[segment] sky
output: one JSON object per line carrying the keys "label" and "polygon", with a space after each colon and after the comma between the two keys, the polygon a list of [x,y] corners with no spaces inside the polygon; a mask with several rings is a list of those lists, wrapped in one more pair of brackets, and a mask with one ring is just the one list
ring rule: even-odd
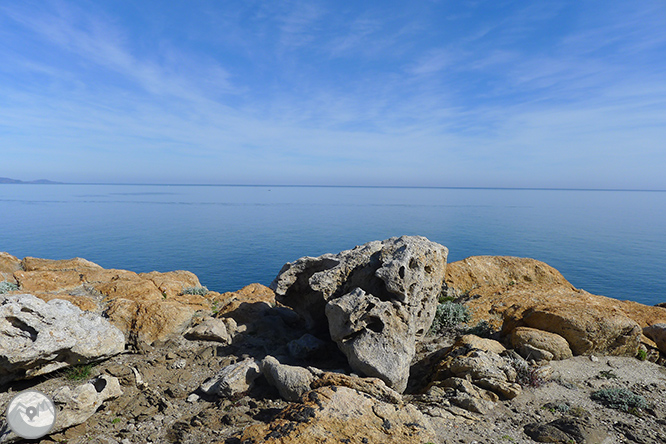
{"label": "sky", "polygon": [[47,179],[65,182],[319,185],[666,189],[666,5],[663,0],[488,1],[213,1],[100,0],[92,1],[0,1],[0,176],[26,180]]}

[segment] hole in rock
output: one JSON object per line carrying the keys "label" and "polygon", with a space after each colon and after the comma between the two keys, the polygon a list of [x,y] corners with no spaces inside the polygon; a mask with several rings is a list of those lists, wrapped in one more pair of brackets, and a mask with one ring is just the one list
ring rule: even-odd
{"label": "hole in rock", "polygon": [[103,391],[107,384],[107,382],[105,379],[101,378],[100,378],[96,380],[95,381],[93,384],[97,392],[100,393]]}
{"label": "hole in rock", "polygon": [[377,333],[381,333],[383,330],[385,325],[382,320],[376,317],[371,317],[368,319],[368,323],[366,327],[366,328],[371,330]]}
{"label": "hole in rock", "polygon": [[12,316],[7,316],[9,317],[4,318],[14,327],[25,332],[30,338],[34,342],[36,341],[38,334],[37,330],[30,326],[20,319]]}

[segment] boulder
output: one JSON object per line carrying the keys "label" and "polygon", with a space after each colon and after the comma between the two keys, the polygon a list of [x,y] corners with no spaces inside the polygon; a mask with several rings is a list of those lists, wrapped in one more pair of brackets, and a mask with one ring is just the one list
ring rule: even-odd
{"label": "boulder", "polygon": [[518,327],[513,330],[510,335],[510,341],[513,348],[518,349],[527,345],[540,350],[546,351],[552,354],[552,359],[558,360],[567,359],[573,356],[567,341],[562,336],[549,332],[527,327]]}
{"label": "boulder", "polygon": [[311,384],[313,389],[316,388],[330,386],[345,387],[350,388],[369,395],[381,401],[394,404],[403,404],[402,396],[397,392],[386,385],[381,379],[375,378],[362,378],[357,376],[347,375],[342,373],[326,372],[317,373],[315,381]]}
{"label": "boulder", "polygon": [[657,347],[662,353],[666,354],[666,323],[658,323],[646,327],[643,329],[643,333],[654,342]]}
{"label": "boulder", "polygon": [[398,405],[383,402],[365,394],[346,387],[326,386],[307,393],[302,404],[291,405],[280,413],[270,423],[253,425],[245,429],[240,437],[239,442],[308,444],[316,442],[328,442],[356,444],[369,443],[403,444],[436,442],[429,419],[413,405]]}
{"label": "boulder", "polygon": [[256,360],[249,358],[242,361],[230,365],[223,368],[213,377],[204,382],[200,387],[203,392],[209,395],[231,397],[249,391],[252,387],[256,378],[261,375],[261,370],[259,365]]}
{"label": "boulder", "polygon": [[573,354],[578,355],[591,354],[635,356],[640,343],[641,329],[638,324],[620,312],[612,310],[601,310],[593,306],[573,300],[565,304],[559,303],[555,300],[539,304],[526,310],[521,307],[515,307],[505,312],[505,320],[503,332],[512,331],[511,326],[527,326],[532,328],[557,334],[566,340]]}
{"label": "boulder", "polygon": [[390,386],[400,392],[405,390],[409,376],[410,364],[415,352],[415,339],[413,327],[409,322],[409,314],[406,308],[367,294],[361,288],[357,288],[350,293],[329,302],[326,307],[326,314],[328,318],[331,338],[345,355],[351,367],[356,371],[371,377],[377,377],[383,380]]}
{"label": "boulder", "polygon": [[69,302],[56,299],[45,302],[28,293],[18,295],[0,296],[0,335],[3,339],[0,343],[0,384],[13,380],[28,378],[48,373],[66,366],[85,363],[110,357],[124,351],[125,339],[121,331],[97,314],[82,311]]}
{"label": "boulder", "polygon": [[305,392],[311,390],[311,385],[315,378],[310,371],[304,368],[300,367],[281,364],[277,359],[269,355],[264,358],[261,363],[262,373],[270,384],[277,388],[282,398],[288,401],[297,402]]}
{"label": "boulder", "polygon": [[106,375],[102,375],[87,383],[80,385],[73,389],[67,386],[57,389],[52,396],[55,404],[60,406],[52,433],[62,430],[69,427],[83,423],[89,418],[100,408],[104,401],[121,396],[122,392],[118,379],[112,376]]}
{"label": "boulder", "polygon": [[432,323],[445,271],[448,251],[445,247],[418,236],[404,236],[383,241],[374,241],[337,254],[327,254],[316,258],[306,257],[285,265],[271,285],[279,301],[291,307],[303,317],[310,328],[323,328],[327,326],[331,336],[346,355],[353,369],[366,375],[378,377],[400,392],[405,389],[411,361],[414,355],[416,338],[424,335]]}
{"label": "boulder", "polygon": [[205,318],[197,325],[188,330],[184,337],[189,339],[215,341],[227,344],[231,343],[231,337],[227,330],[224,320],[213,318]]}
{"label": "boulder", "polygon": [[507,349],[502,344],[495,340],[481,337],[472,334],[468,334],[462,336],[456,340],[454,347],[466,347],[469,349],[473,349],[491,352],[498,354],[502,353]]}

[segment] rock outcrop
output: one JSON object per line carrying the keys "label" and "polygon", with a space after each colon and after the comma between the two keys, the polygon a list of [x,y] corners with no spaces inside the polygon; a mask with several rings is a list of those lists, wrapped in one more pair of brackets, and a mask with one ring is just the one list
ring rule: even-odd
{"label": "rock outcrop", "polygon": [[410,362],[414,355],[414,340],[426,333],[432,322],[445,271],[448,250],[443,246],[418,236],[405,236],[382,241],[375,241],[335,254],[327,254],[317,258],[305,257],[285,265],[271,285],[279,301],[293,308],[305,319],[310,328],[327,327],[332,338],[347,357],[353,369],[366,375],[378,377],[397,390],[403,392],[407,383]]}
{"label": "rock outcrop", "polygon": [[121,331],[97,314],[89,312],[83,312],[77,307],[66,301],[60,300],[43,301],[32,295],[27,294],[0,296],[0,384],[17,379],[29,378],[54,371],[67,366],[86,363],[110,357],[122,352],[125,347],[125,339]]}
{"label": "rock outcrop", "polygon": [[503,335],[510,335],[516,327],[529,327],[559,335],[565,339],[572,353],[576,355],[595,353],[599,354],[635,356],[641,341],[641,328],[660,322],[666,322],[666,310],[660,307],[651,307],[629,301],[620,301],[602,296],[597,296],[575,288],[555,269],[542,262],[526,258],[479,256],[448,264],[446,282],[448,294],[462,298],[474,316],[474,321],[486,320],[501,330]]}
{"label": "rock outcrop", "polygon": [[182,333],[188,326],[195,311],[210,307],[209,298],[198,294],[183,294],[187,288],[202,288],[195,274],[185,271],[138,273],[125,270],[105,269],[90,261],[80,258],[55,260],[27,257],[20,261],[4,252],[0,259],[0,272],[5,280],[19,284],[18,292],[29,293],[45,301],[56,299],[67,300],[82,310],[103,314],[124,333],[128,341],[136,345],[163,342],[174,335]]}
{"label": "rock outcrop", "polygon": [[398,444],[424,443],[435,440],[428,418],[411,405],[401,406],[384,402],[367,395],[346,387],[326,386],[307,393],[303,404],[295,404],[284,410],[271,423],[251,426],[244,430],[239,439],[243,443],[260,442],[269,444],[273,443],[308,444],[318,442],[338,442],[352,444],[385,443]]}

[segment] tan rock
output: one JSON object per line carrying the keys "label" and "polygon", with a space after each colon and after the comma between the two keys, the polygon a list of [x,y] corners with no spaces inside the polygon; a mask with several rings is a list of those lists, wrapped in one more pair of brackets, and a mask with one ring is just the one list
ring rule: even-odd
{"label": "tan rock", "polygon": [[240,324],[251,322],[257,318],[257,316],[276,304],[275,297],[275,293],[269,288],[263,285],[257,283],[253,283],[235,292],[227,292],[220,295],[214,299],[214,303],[218,311],[217,317],[232,317]]}
{"label": "tan rock", "polygon": [[177,271],[165,272],[159,272],[155,271],[148,273],[140,273],[139,276],[145,279],[152,281],[162,294],[166,294],[167,299],[172,298],[181,294],[185,288],[194,287],[200,287],[201,285],[197,276],[188,271],[178,270]]}
{"label": "tan rock", "polygon": [[445,282],[449,288],[454,288],[462,292],[485,295],[509,287],[520,287],[525,286],[547,288],[561,287],[573,290],[574,288],[557,270],[542,262],[533,259],[504,256],[474,256],[447,265]]}
{"label": "tan rock", "polygon": [[7,281],[15,284],[16,281],[13,275],[15,272],[21,270],[21,261],[14,256],[8,253],[4,252],[0,252],[0,282]]}
{"label": "tan rock", "polygon": [[157,301],[165,299],[163,295],[152,281],[143,279],[138,277],[135,279],[129,279],[121,278],[106,282],[101,282],[92,284],[95,289],[104,295],[111,299],[119,298],[137,301]]}
{"label": "tan rock", "polygon": [[468,334],[470,335],[465,335],[458,339],[454,345],[454,347],[466,346],[470,349],[474,349],[493,352],[499,354],[506,350],[506,349],[502,344],[495,340],[491,339],[478,337],[479,336]]}
{"label": "tan rock", "polygon": [[661,352],[666,354],[666,323],[659,323],[644,328],[643,330],[644,334],[654,341],[654,343]]}
{"label": "tan rock", "polygon": [[512,347],[517,349],[525,345],[529,345],[548,352],[552,353],[553,359],[558,360],[572,358],[572,353],[568,343],[562,336],[545,331],[527,327],[518,327],[513,330],[510,335],[510,339]]}
{"label": "tan rock", "polygon": [[122,279],[125,280],[132,280],[139,279],[139,275],[132,271],[116,269],[96,269],[93,268],[78,270],[83,276],[83,280],[87,283],[104,283]]}
{"label": "tan rock", "polygon": [[59,292],[76,288],[82,284],[81,278],[78,272],[74,270],[60,271],[50,271],[46,270],[32,271],[21,271],[14,272],[14,276],[22,291],[31,293],[40,292]]}
{"label": "tan rock", "polygon": [[69,301],[80,309],[84,311],[88,311],[97,312],[101,310],[97,302],[93,298],[86,296],[72,295],[64,293],[53,294],[47,293],[34,293],[35,296],[44,301],[47,302],[53,299],[59,299]]}
{"label": "tan rock", "polygon": [[26,257],[21,261],[22,267],[25,271],[58,271],[71,270],[94,269],[102,269],[102,267],[97,264],[82,258],[76,258],[64,260],[59,260],[43,259],[31,257]]}
{"label": "tan rock", "polygon": [[381,401],[396,404],[402,404],[402,397],[398,392],[388,387],[380,378],[363,378],[339,373],[325,372],[319,375],[312,384],[313,388],[329,386],[347,387],[368,394]]}
{"label": "tan rock", "polygon": [[162,342],[174,335],[182,333],[188,326],[194,313],[193,309],[180,303],[172,301],[161,301],[157,303],[150,301],[136,301],[120,298],[109,301],[109,306],[105,312],[111,323],[120,329],[133,342],[150,344]]}
{"label": "tan rock", "polygon": [[[528,326],[558,334],[567,340],[574,354],[593,352],[603,354],[634,354],[640,340],[640,328],[660,322],[666,322],[666,308],[646,306],[635,302],[617,300],[575,289],[558,271],[542,262],[524,258],[479,256],[448,264],[446,282],[448,287],[461,294],[467,293],[471,296],[466,303],[473,316],[473,323],[484,319],[498,328],[503,321],[502,334],[509,334],[516,326]],[[532,320],[528,323],[521,318],[529,314]]]}
{"label": "tan rock", "polygon": [[637,323],[627,317],[620,311],[611,309],[603,310],[575,300],[571,300],[566,304],[553,302],[541,304],[524,311],[520,308],[510,310],[505,313],[505,325],[507,329],[512,325],[522,325],[557,334],[563,337],[568,343],[574,355],[592,354],[636,356],[642,331]]}
{"label": "tan rock", "polygon": [[306,402],[302,404],[295,404],[284,410],[270,423],[250,426],[243,431],[239,442],[306,444],[330,442],[335,443],[343,442],[351,444],[373,443],[404,444],[435,442],[429,419],[412,405],[400,406],[383,402],[346,387],[321,387],[305,395]]}

